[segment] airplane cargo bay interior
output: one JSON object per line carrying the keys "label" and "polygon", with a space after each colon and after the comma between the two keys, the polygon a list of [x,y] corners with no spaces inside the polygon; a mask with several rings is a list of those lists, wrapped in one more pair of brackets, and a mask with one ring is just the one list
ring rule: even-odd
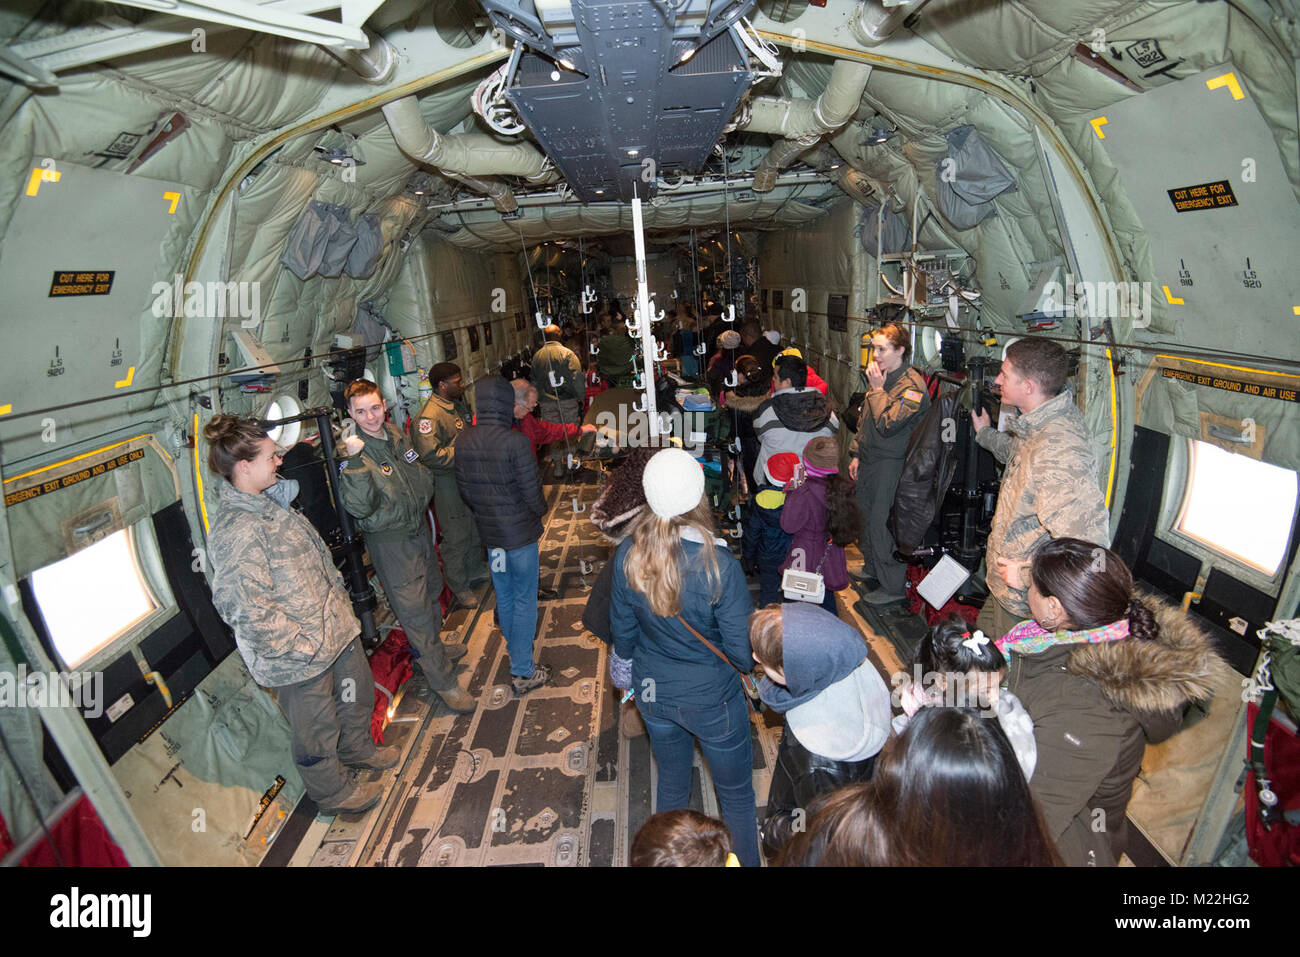
{"label": "airplane cargo bay interior", "polygon": [[[245,4],[0,0],[0,262],[6,375],[0,388],[0,738],[0,859],[7,865],[91,864],[279,867],[626,866],[649,853],[651,818],[686,807],[721,824],[739,863],[939,863],[897,837],[908,824],[886,787],[955,714],[995,715],[968,733],[994,735],[1045,843],[1040,854],[966,861],[1166,867],[1300,863],[1300,688],[1300,293],[1293,270],[1300,247],[1299,10],[1294,0],[1094,0],[288,0]],[[725,749],[700,729],[714,683],[749,719]],[[831,815],[854,801],[883,836],[868,849],[838,847]],[[846,746],[807,709],[842,707],[862,688]],[[992,689],[951,702],[952,680],[992,671]],[[1123,592],[1119,613],[1092,616],[1104,580]],[[935,665],[949,628],[953,666]],[[1150,664],[1143,643],[1176,657]]]}

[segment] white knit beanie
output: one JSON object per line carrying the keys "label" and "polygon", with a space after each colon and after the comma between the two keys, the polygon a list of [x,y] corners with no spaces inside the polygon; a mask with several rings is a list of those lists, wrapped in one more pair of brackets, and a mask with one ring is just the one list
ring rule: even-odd
{"label": "white knit beanie", "polygon": [[701,501],[704,490],[704,474],[701,465],[684,449],[670,448],[659,452],[649,459],[643,471],[642,481],[647,503],[653,512],[661,518],[670,518],[684,514],[695,508]]}

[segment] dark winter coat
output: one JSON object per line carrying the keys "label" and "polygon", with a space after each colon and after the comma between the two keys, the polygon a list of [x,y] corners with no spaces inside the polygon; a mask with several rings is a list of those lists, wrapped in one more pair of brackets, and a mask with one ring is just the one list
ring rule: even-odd
{"label": "dark winter coat", "polygon": [[462,433],[456,443],[455,476],[461,498],[473,513],[483,544],[488,548],[517,549],[541,539],[546,504],[542,494],[536,460],[527,437],[513,428],[514,388],[503,379],[493,376],[481,380],[476,386],[477,424]]}
{"label": "dark winter coat", "polygon": [[[645,464],[661,449],[640,447],[631,451],[620,467],[611,474],[608,483],[590,509],[590,521],[611,543],[617,545],[625,538],[632,523],[647,507],[642,481]],[[612,554],[592,583],[582,617],[584,627],[608,644],[613,640],[610,611],[614,564]]]}
{"label": "dark winter coat", "polygon": [[772,343],[765,337],[760,335],[756,341],[749,345],[742,345],[737,351],[739,355],[749,355],[755,358],[762,368],[770,372],[773,368],[773,362],[781,350],[780,346]]}
{"label": "dark winter coat", "polygon": [[890,518],[890,529],[899,550],[909,553],[921,546],[951,485],[957,467],[956,440],[945,442],[945,422],[956,422],[961,389],[953,389],[939,397],[931,406],[921,423],[911,435]]}
{"label": "dark winter coat", "polygon": [[1149,642],[1131,637],[1111,642],[1061,645],[1035,655],[1010,654],[1006,688],[1019,697],[1033,720],[1038,762],[1030,785],[1043,810],[1047,827],[1068,866],[1114,865],[1126,848],[1128,832],[1125,810],[1148,743],[1160,743],[1180,728],[1184,710],[1191,702],[1210,698],[1214,668],[1223,666],[1206,634],[1181,610],[1146,597],[1160,627],[1159,638]]}
{"label": "dark winter coat", "polygon": [[736,425],[735,434],[741,438],[742,442],[758,442],[754,429],[753,419],[758,409],[767,398],[771,380],[762,380],[757,382],[747,382],[726,390],[723,397],[723,403],[726,408],[733,411]]}
{"label": "dark winter coat", "polygon": [[767,459],[772,455],[783,452],[792,452],[800,456],[809,440],[821,436],[834,436],[839,426],[838,417],[830,410],[826,397],[813,387],[781,389],[760,405],[754,416],[753,425],[760,444],[759,455],[752,474],[756,484],[761,485],[766,481],[765,470]]}

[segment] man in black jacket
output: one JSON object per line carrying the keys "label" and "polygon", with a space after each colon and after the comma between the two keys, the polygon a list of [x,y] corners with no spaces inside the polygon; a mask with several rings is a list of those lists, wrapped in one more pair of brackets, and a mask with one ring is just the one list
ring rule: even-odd
{"label": "man in black jacket", "polygon": [[515,396],[514,388],[502,378],[490,375],[475,386],[477,424],[463,432],[456,443],[455,476],[459,493],[473,514],[482,540],[488,550],[489,566],[496,593],[500,623],[511,660],[512,689],[518,696],[545,684],[550,678],[550,666],[533,664],[533,647],[538,617],[539,546],[546,506],[541,490],[536,461],[528,437],[513,429]]}

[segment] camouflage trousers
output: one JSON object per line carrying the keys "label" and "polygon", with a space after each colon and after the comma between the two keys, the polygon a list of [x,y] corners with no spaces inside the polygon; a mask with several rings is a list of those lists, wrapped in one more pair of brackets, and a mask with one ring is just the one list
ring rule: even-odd
{"label": "camouflage trousers", "polygon": [[359,639],[354,637],[325,672],[309,680],[272,689],[292,731],[292,755],[309,797],[318,805],[326,807],[338,804],[354,789],[355,783],[343,764],[366,761],[374,756],[375,748],[370,729],[375,697],[373,676]]}

